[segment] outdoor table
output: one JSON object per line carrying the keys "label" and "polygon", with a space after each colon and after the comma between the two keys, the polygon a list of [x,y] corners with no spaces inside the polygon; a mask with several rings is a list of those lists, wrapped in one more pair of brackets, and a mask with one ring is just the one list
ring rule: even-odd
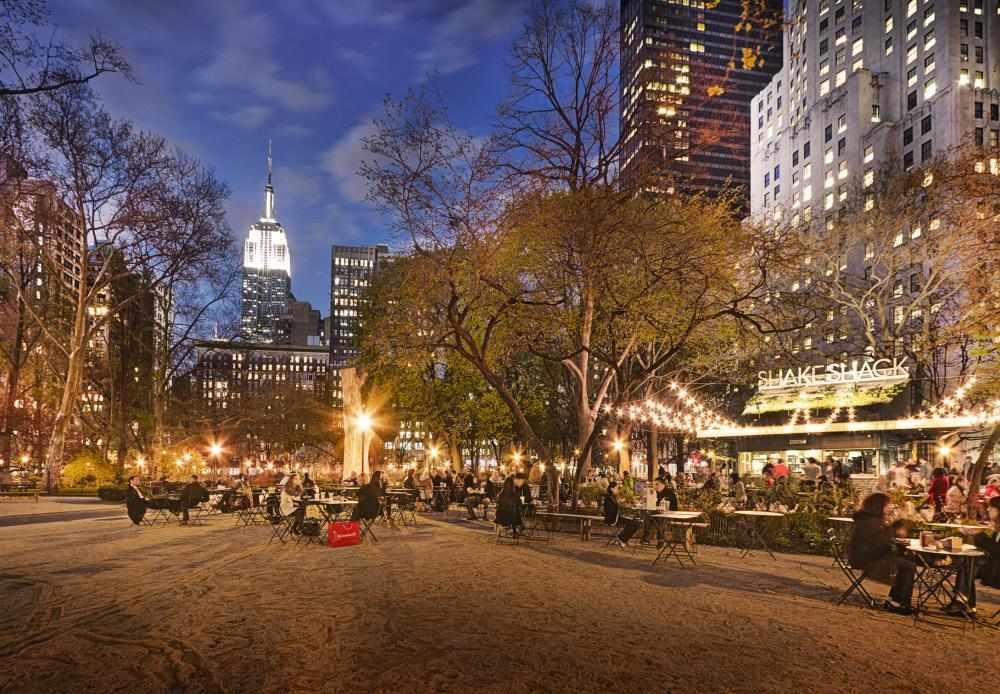
{"label": "outdoor table", "polygon": [[987,532],[992,528],[987,525],[965,525],[958,523],[940,523],[928,523],[928,526],[934,528],[941,528],[947,530],[957,530],[963,534],[976,534],[980,532]]}
{"label": "outdoor table", "polygon": [[335,521],[349,509],[359,503],[355,500],[339,499],[320,499],[310,498],[299,501],[307,508],[310,506],[316,507],[320,512],[321,516],[320,521],[320,537],[322,537],[325,530],[331,522]]}
{"label": "outdoor table", "polygon": [[775,556],[758,530],[758,524],[761,519],[774,518],[784,518],[785,514],[777,512],[767,511],[745,510],[735,511],[733,515],[742,516],[749,519],[749,528],[750,540],[741,553],[741,557],[745,557],[751,554],[754,544],[759,544],[772,558],[776,560]]}
{"label": "outdoor table", "polygon": [[[655,565],[666,552],[666,560],[673,556],[681,568],[686,568],[684,562],[685,557],[690,561],[692,566],[696,564],[693,546],[689,546],[687,542],[687,531],[697,524],[703,513],[699,511],[664,511],[650,515],[657,523],[666,525],[670,532],[664,532],[664,543],[651,564]],[[679,526],[683,531],[679,535],[673,531],[675,526]]]}
{"label": "outdoor table", "polygon": [[[915,619],[927,611],[927,603],[934,599],[943,608],[955,603],[961,607],[962,616],[974,624],[976,623],[976,612],[968,606],[964,600],[958,600],[959,593],[965,596],[971,595],[972,583],[975,579],[975,564],[977,559],[984,557],[985,553],[973,546],[963,544],[961,551],[954,551],[938,548],[922,547],[919,539],[910,539],[902,547],[917,560],[917,570],[915,581],[917,588],[917,598],[915,608]],[[959,573],[964,566],[964,585],[959,585]],[[946,564],[941,560],[950,560]]]}

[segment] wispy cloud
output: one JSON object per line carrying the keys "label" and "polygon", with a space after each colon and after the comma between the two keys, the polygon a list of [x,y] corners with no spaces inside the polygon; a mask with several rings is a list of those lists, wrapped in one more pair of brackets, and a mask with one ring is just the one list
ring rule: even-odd
{"label": "wispy cloud", "polygon": [[417,55],[424,70],[447,74],[457,72],[478,62],[477,50],[482,42],[498,38],[514,30],[520,22],[526,4],[525,0],[465,0],[446,13],[433,27],[428,47]]}
{"label": "wispy cloud", "polygon": [[205,85],[248,91],[264,101],[276,103],[291,111],[314,111],[323,109],[331,103],[332,97],[326,80],[321,78],[321,73],[313,72],[309,81],[292,79],[273,56],[273,28],[270,20],[264,14],[233,10],[220,25],[219,48],[209,63],[196,71],[196,78]]}
{"label": "wispy cloud", "polygon": [[243,129],[250,130],[254,130],[258,128],[269,120],[272,114],[272,110],[269,106],[255,105],[246,105],[238,108],[232,111],[217,111],[213,112],[213,116],[220,121],[232,123]]}
{"label": "wispy cloud", "polygon": [[364,148],[364,138],[375,133],[375,124],[368,118],[347,130],[343,137],[321,154],[321,167],[334,178],[340,192],[345,198],[354,202],[364,201],[367,193],[367,183],[358,173],[363,161],[372,157]]}

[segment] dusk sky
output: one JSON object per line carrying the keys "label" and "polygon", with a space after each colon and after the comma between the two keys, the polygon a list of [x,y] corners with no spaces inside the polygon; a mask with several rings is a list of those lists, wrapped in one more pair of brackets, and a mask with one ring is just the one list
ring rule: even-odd
{"label": "dusk sky", "polygon": [[381,219],[364,203],[365,185],[355,174],[364,155],[361,140],[382,108],[384,95],[400,96],[430,78],[448,102],[457,124],[477,135],[493,123],[495,104],[508,88],[507,51],[521,23],[524,0],[212,0],[52,0],[52,19],[67,42],[80,43],[88,33],[98,33],[119,43],[135,69],[137,84],[115,76],[101,78],[97,86],[112,114],[134,120],[140,127],[158,132],[211,166],[230,187],[229,224],[240,248],[248,226],[262,214],[267,139],[273,139],[277,216],[286,229],[291,247],[293,291],[298,299],[310,301],[325,314],[329,312],[329,260],[331,244],[394,243]]}

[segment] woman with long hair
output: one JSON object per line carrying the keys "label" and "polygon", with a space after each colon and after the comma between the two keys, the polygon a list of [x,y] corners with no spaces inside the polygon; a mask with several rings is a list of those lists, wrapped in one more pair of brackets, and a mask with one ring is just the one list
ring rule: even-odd
{"label": "woman with long hair", "polygon": [[[901,614],[912,614],[911,604],[916,566],[914,562],[900,555],[897,551],[894,540],[897,536],[904,536],[902,520],[889,521],[891,506],[889,498],[885,493],[876,492],[865,498],[859,511],[854,514],[854,526],[848,549],[848,557],[852,567],[865,571],[870,579],[891,584],[890,597],[884,606],[887,610]],[[895,570],[895,578],[890,578]]]}
{"label": "woman with long hair", "polygon": [[511,528],[516,536],[522,524],[521,498],[515,485],[513,476],[508,476],[504,481],[500,493],[497,498],[496,523],[501,526]]}

